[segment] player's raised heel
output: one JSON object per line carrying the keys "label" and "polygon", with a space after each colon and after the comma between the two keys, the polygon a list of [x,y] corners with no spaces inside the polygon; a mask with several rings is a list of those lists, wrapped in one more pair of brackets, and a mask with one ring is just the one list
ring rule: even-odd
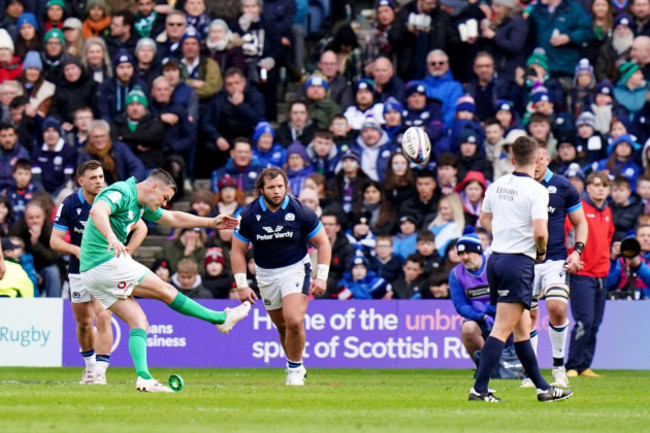
{"label": "player's raised heel", "polygon": [[545,391],[537,389],[537,397],[538,401],[543,402],[551,402],[564,400],[569,398],[573,395],[573,391],[569,389],[564,389],[552,386],[547,390]]}
{"label": "player's raised heel", "polygon": [[287,376],[286,375],[285,385],[290,386],[302,386],[304,385],[307,372],[304,366],[301,366],[297,368],[286,368]]}
{"label": "player's raised heel", "polygon": [[92,384],[97,385],[107,385],[106,376],[105,377],[105,372],[101,371],[95,371],[93,377],[93,379]]}
{"label": "player's raised heel", "polygon": [[157,393],[173,393],[174,391],[170,388],[160,383],[156,380],[152,378],[153,379],[145,379],[138,376],[136,383],[136,389],[137,391]]}
{"label": "player's raised heel", "polygon": [[492,403],[497,403],[502,400],[498,398],[493,394],[492,390],[488,390],[488,392],[483,393],[479,393],[473,388],[471,388],[468,400],[471,401],[482,401]]}
{"label": "player's raised heel", "polygon": [[226,319],[224,323],[215,325],[218,330],[222,333],[228,334],[229,332],[234,326],[237,323],[247,316],[251,309],[251,304],[247,300],[240,305],[234,308],[225,308],[224,312],[226,313]]}
{"label": "player's raised heel", "polygon": [[557,367],[553,367],[552,371],[552,375],[555,381],[551,384],[554,386],[565,388],[569,387],[569,380],[567,376],[566,371],[564,366]]}
{"label": "player's raised heel", "polygon": [[94,378],[94,370],[89,368],[87,368],[83,370],[81,381],[80,379],[79,384],[93,384]]}

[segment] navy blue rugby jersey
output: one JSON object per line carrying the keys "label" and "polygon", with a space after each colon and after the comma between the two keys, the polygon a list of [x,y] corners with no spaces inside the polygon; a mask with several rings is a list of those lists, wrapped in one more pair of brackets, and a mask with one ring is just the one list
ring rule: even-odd
{"label": "navy blue rugby jersey", "polygon": [[[70,243],[80,247],[84,230],[89,217],[89,212],[92,206],[84,197],[81,188],[78,191],[66,197],[59,207],[57,213],[54,223],[54,229],[60,230],[64,232],[70,231]],[[69,274],[79,274],[79,259],[75,256],[71,254],[69,264]]]}
{"label": "navy blue rugby jersey", "polygon": [[234,236],[242,242],[253,244],[253,251],[255,263],[261,268],[272,269],[290,266],[302,260],[307,255],[307,242],[323,229],[317,214],[293,197],[286,195],[281,207],[275,212],[270,211],[262,197],[246,206],[242,212],[239,226],[234,232]]}

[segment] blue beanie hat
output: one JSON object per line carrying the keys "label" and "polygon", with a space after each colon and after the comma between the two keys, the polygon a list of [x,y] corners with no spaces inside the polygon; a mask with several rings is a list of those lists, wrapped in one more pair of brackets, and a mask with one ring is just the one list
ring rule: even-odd
{"label": "blue beanie hat", "polygon": [[581,168],[578,163],[573,163],[571,164],[570,164],[568,169],[564,172],[564,177],[569,178],[573,177],[577,177],[582,180],[583,183],[586,183],[586,177],[583,170]]}
{"label": "blue beanie hat", "polygon": [[508,111],[513,112],[514,110],[514,104],[512,101],[503,99],[498,99],[495,103],[495,112],[502,111]]}
{"label": "blue beanie hat", "polygon": [[378,0],[376,5],[376,9],[378,9],[380,7],[385,6],[390,7],[394,12],[395,10],[395,2],[392,0]]}
{"label": "blue beanie hat", "polygon": [[457,240],[456,245],[457,251],[458,253],[465,252],[473,252],[479,254],[483,254],[482,245],[479,239],[474,230],[471,226],[466,227],[462,236]]}
{"label": "blue beanie hat", "polygon": [[425,95],[426,95],[426,85],[424,81],[420,80],[412,80],[407,83],[406,90],[406,95],[407,97],[411,95],[413,93],[419,93]]}
{"label": "blue beanie hat", "polygon": [[550,94],[545,92],[538,92],[534,94],[533,93],[532,100],[533,104],[536,104],[537,102],[544,101],[552,102],[552,100]]}
{"label": "blue beanie hat", "polygon": [[354,256],[350,262],[350,269],[355,266],[358,265],[362,265],[366,267],[367,268],[369,268],[369,263],[367,259],[363,256]]}
{"label": "blue beanie hat", "polygon": [[22,64],[23,70],[30,68],[36,68],[43,72],[43,65],[39,51],[28,51]]}
{"label": "blue beanie hat", "polygon": [[119,49],[117,53],[113,59],[113,69],[115,70],[120,64],[125,63],[129,63],[133,66],[135,67],[135,63],[134,59],[130,53],[125,49],[121,48],[123,49]]}
{"label": "blue beanie hat", "polygon": [[401,114],[404,110],[403,106],[396,98],[391,96],[384,103],[384,105],[383,114],[387,114],[386,113],[394,110],[400,112]]}
{"label": "blue beanie hat", "polygon": [[616,139],[611,145],[608,153],[612,153],[617,146],[617,145],[624,142],[629,144],[633,149],[634,150],[638,150],[642,149],[640,144],[636,142],[635,138],[631,135],[627,133],[623,134]]}
{"label": "blue beanie hat", "polygon": [[56,129],[61,135],[61,125],[59,121],[54,117],[52,116],[48,116],[43,122],[42,126],[42,130],[43,132],[47,130],[48,128],[52,128]]}
{"label": "blue beanie hat", "polygon": [[34,14],[30,12],[24,12],[18,17],[17,24],[17,28],[20,29],[23,24],[30,24],[34,27],[37,32],[39,31],[39,27],[36,18]]}
{"label": "blue beanie hat", "polygon": [[185,40],[190,39],[196,39],[200,45],[201,41],[200,36],[199,34],[195,28],[190,26],[185,31],[181,37],[179,43],[180,46],[182,46]]}
{"label": "blue beanie hat", "polygon": [[304,90],[308,90],[306,89],[312,86],[319,86],[324,87],[326,91],[330,88],[329,87],[326,79],[319,75],[311,75],[304,84]]}
{"label": "blue beanie hat", "polygon": [[253,141],[257,141],[263,134],[268,133],[270,133],[275,139],[275,134],[274,130],[272,126],[269,122],[263,121],[261,121],[256,125],[253,136]]}
{"label": "blue beanie hat", "polygon": [[305,148],[299,141],[294,141],[287,149],[287,157],[288,159],[290,155],[297,154],[302,157],[305,162],[310,162],[310,160]]}
{"label": "blue beanie hat", "polygon": [[374,81],[369,78],[365,77],[358,80],[355,86],[355,93],[359,90],[369,90],[374,95],[376,91]]}
{"label": "blue beanie hat", "polygon": [[470,95],[462,95],[457,101],[456,108],[456,112],[465,111],[472,112],[470,113],[476,114],[476,104],[474,98]]}

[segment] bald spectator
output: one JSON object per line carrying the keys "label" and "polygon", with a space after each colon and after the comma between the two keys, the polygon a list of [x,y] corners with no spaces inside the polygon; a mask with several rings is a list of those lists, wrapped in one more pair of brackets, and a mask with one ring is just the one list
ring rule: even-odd
{"label": "bald spectator", "polygon": [[630,57],[633,62],[640,66],[646,79],[650,79],[650,36],[639,36],[634,39],[630,51]]}
{"label": "bald spectator", "polygon": [[632,15],[632,29],[636,37],[641,35],[650,36],[650,0],[632,0],[630,3],[630,12]]}
{"label": "bald spectator", "polygon": [[564,77],[573,79],[575,66],[581,58],[581,49],[582,45],[589,42],[593,37],[591,18],[582,6],[574,0],[540,0],[533,8],[527,20],[530,34],[533,39],[535,46],[544,48],[549,60],[548,64],[551,77]]}
{"label": "bald spectator", "polygon": [[463,94],[463,89],[461,83],[455,81],[450,70],[449,58],[444,51],[437,49],[430,52],[427,56],[426,61],[428,74],[425,79],[426,87],[426,94],[427,98],[437,99],[442,102],[442,107],[444,123],[445,127],[451,127],[456,111],[456,103]]}
{"label": "bald spectator", "polygon": [[403,101],[406,96],[406,86],[403,80],[396,76],[394,70],[392,63],[387,57],[380,56],[373,62],[371,71],[374,79],[376,94],[376,101],[382,103],[386,101],[389,97],[393,97],[399,101]]}
{"label": "bald spectator", "polygon": [[[601,47],[597,58],[595,62],[595,73],[597,81],[608,79],[615,83],[616,75],[618,66],[626,61],[630,58],[630,52],[635,39],[631,26],[632,22],[631,18],[625,15],[620,15],[615,20],[612,34],[606,38]],[[646,40],[650,40],[646,36]]]}
{"label": "bald spectator", "polygon": [[[321,75],[325,77],[328,85],[329,98],[333,101],[343,110],[354,103],[354,94],[352,88],[347,82],[345,78],[340,72],[339,63],[336,55],[332,50],[327,50],[322,53],[319,61],[317,65]],[[304,98],[306,91],[305,87],[300,87],[297,95]]]}

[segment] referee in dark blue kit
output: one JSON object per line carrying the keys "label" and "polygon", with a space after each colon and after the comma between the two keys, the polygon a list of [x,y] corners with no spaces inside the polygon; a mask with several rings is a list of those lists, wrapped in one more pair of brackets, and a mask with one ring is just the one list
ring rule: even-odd
{"label": "referee in dark blue kit", "polygon": [[572,390],[556,388],[548,384],[541,374],[534,351],[530,342],[530,316],[528,311],[531,304],[535,262],[540,262],[545,259],[548,236],[548,211],[549,195],[547,189],[533,179],[538,156],[539,145],[535,139],[526,136],[516,139],[512,147],[515,171],[498,179],[487,189],[479,221],[493,236],[492,251],[487,268],[491,305],[496,304],[496,314],[494,326],[483,347],[474,385],[469,394],[469,401],[500,402],[488,387],[490,376],[500,359],[506,340],[514,332],[515,350],[526,372],[537,388],[537,401],[548,402],[563,400],[571,396]]}

